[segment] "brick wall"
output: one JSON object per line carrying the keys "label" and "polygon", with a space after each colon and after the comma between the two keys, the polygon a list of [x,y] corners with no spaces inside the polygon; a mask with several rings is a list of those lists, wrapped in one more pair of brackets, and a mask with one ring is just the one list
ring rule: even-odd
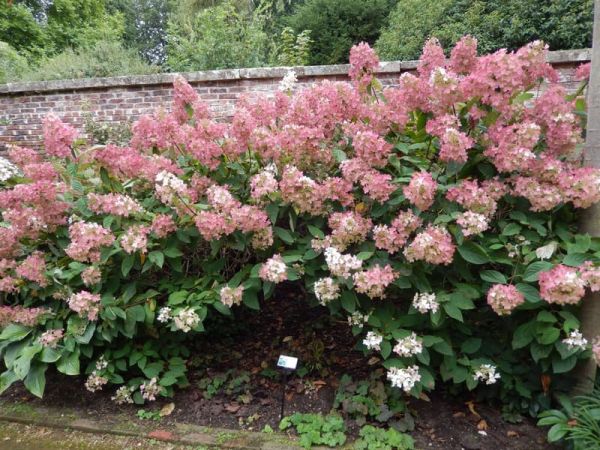
{"label": "brick wall", "polygon": [[[41,126],[43,118],[48,112],[53,112],[83,131],[85,115],[90,113],[98,122],[113,123],[134,120],[141,115],[149,113],[160,107],[169,108],[172,96],[172,83],[174,74],[153,75],[24,83],[0,84],[0,150],[5,149],[8,144],[16,144],[24,146],[39,147],[41,140]],[[182,74],[197,90],[202,98],[208,103],[215,116],[225,119],[230,115],[237,100],[241,95],[267,93],[277,90],[279,82],[289,68],[255,68],[196,72]],[[575,68],[580,64],[589,61],[591,52],[585,49],[579,50],[550,52],[549,60],[560,73],[561,81],[570,91],[578,84],[572,79]],[[300,84],[308,84],[327,79],[334,80],[347,80],[348,65],[294,67]],[[401,73],[415,70],[416,62],[412,61],[400,62],[382,62],[378,76],[384,85],[393,85]]]}

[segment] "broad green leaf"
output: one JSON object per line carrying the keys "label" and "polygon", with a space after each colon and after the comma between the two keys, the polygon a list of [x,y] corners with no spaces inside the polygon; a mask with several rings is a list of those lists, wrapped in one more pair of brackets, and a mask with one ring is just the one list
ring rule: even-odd
{"label": "broad green leaf", "polygon": [[533,282],[538,280],[539,274],[540,272],[544,272],[550,270],[555,266],[551,263],[546,261],[537,261],[530,264],[525,270],[523,276],[523,280],[529,282]]}
{"label": "broad green leaf", "polygon": [[288,244],[292,244],[294,242],[294,238],[291,233],[287,230],[283,228],[279,227],[274,227],[274,231],[277,236],[283,241]]}
{"label": "broad green leaf", "polygon": [[0,341],[6,340],[9,341],[14,342],[22,340],[32,332],[31,328],[16,324],[9,324],[0,334]]}
{"label": "broad green leaf", "polygon": [[484,264],[490,261],[489,257],[487,253],[482,247],[475,243],[471,241],[467,241],[458,247],[458,251],[462,258],[471,263],[479,265]]}
{"label": "broad green leaf", "polygon": [[505,275],[500,272],[493,270],[485,270],[480,272],[480,278],[485,281],[492,283],[502,284],[506,284],[507,282]]}
{"label": "broad green leaf", "polygon": [[164,256],[163,252],[159,251],[153,251],[148,254],[148,259],[153,263],[160,268],[162,268],[164,263]]}
{"label": "broad green leaf", "polygon": [[45,388],[46,381],[45,377],[45,373],[47,369],[47,364],[37,362],[32,364],[30,369],[24,381],[24,384],[30,393],[42,399]]}

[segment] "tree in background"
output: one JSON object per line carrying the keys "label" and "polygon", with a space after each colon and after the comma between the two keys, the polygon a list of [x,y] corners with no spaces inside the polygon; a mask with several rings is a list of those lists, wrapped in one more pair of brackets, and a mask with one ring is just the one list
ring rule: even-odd
{"label": "tree in background", "polygon": [[124,29],[123,40],[129,48],[134,48],[145,61],[155,64],[162,64],[166,57],[166,31],[169,15],[172,9],[169,0],[108,0],[108,8],[121,13],[124,17]]}
{"label": "tree in background", "polygon": [[502,48],[515,49],[531,41],[540,39],[548,43],[552,50],[589,47],[591,43],[592,29],[592,0],[535,0],[531,1],[515,0],[496,1],[483,0],[400,0],[390,15],[388,24],[382,32],[377,44],[378,51],[383,59],[413,59],[417,58],[427,37],[436,36],[447,49],[464,34],[470,34],[478,38],[478,47],[481,52],[487,52]]}
{"label": "tree in background", "polygon": [[304,30],[311,30],[310,36],[313,42],[309,60],[309,64],[333,64],[347,62],[350,48],[355,44],[363,41],[372,44],[376,41],[391,9],[395,3],[395,0],[309,0],[297,5],[292,14],[283,18],[284,23],[298,33]]}
{"label": "tree in background", "polygon": [[234,1],[228,0],[217,5],[203,9],[186,20],[169,21],[167,38],[168,42],[166,64],[170,70],[179,71],[233,68],[240,67],[255,67],[267,65],[271,41],[264,30],[264,24],[268,17],[261,8],[250,10],[238,7]]}

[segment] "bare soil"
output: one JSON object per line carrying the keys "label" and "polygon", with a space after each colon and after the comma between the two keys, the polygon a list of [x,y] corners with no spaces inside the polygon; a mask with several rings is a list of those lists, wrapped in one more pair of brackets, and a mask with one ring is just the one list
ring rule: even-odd
{"label": "bare soil", "polygon": [[[172,413],[156,422],[157,428],[177,422],[213,427],[259,431],[268,425],[275,431],[279,422],[281,386],[275,366],[279,353],[297,356],[310,371],[302,377],[292,376],[287,382],[285,416],[297,412],[330,412],[341,375],[349,373],[355,380],[366,379],[378,364],[353,349],[358,339],[352,336],[350,327],[346,323],[334,320],[320,308],[309,308],[298,292],[291,290],[263,304],[260,313],[244,309],[236,313],[235,323],[244,323],[243,327],[233,327],[225,323],[217,337],[204,336],[196,340],[193,355],[188,362],[190,386],[176,391],[174,399],[164,399],[143,407],[147,411],[157,411],[172,402],[176,405]],[[442,388],[425,400],[409,400],[409,409],[415,420],[415,428],[411,433],[420,449],[443,450],[541,450],[559,448],[546,443],[545,430],[537,428],[532,420],[525,418],[519,424],[506,423],[497,409],[488,405],[476,403],[472,397],[458,398],[447,395]],[[22,386],[14,386],[2,398],[14,403],[75,408],[79,417],[126,417],[133,422],[140,421],[135,415],[141,407],[133,405],[117,406],[110,399],[113,391],[107,390],[93,395],[84,389],[84,380],[50,373],[43,401],[28,394]],[[224,388],[213,395],[208,394],[206,382],[228,373]],[[355,436],[359,427],[350,423],[349,434]]]}

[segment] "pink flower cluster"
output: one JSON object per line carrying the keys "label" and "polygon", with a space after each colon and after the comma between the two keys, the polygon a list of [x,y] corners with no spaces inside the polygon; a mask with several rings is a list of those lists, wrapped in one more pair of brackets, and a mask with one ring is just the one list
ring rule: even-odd
{"label": "pink flower cluster", "polygon": [[386,225],[376,225],[373,229],[373,236],[376,248],[383,249],[387,251],[391,254],[398,252],[404,245],[407,241],[409,237],[415,230],[421,226],[422,220],[410,211],[401,211],[398,215],[392,222],[390,226]]}
{"label": "pink flower cluster", "polygon": [[38,323],[51,312],[47,309],[43,308],[28,308],[19,305],[15,306],[0,306],[0,329],[11,323],[32,327]]}
{"label": "pink flower cluster", "polygon": [[356,292],[365,294],[370,298],[385,298],[385,288],[394,281],[397,275],[389,264],[383,267],[377,265],[373,267],[353,274],[353,279]]}
{"label": "pink flower cluster", "polygon": [[426,211],[433,204],[437,187],[437,183],[433,178],[430,173],[424,171],[414,172],[408,185],[404,187],[403,191],[406,198],[413,204],[422,211]]}
{"label": "pink flower cluster", "polygon": [[126,195],[110,193],[112,194],[101,194],[89,193],[87,197],[88,201],[88,207],[95,213],[109,214],[117,216],[126,217],[142,212],[144,210],[137,201]]}
{"label": "pink flower cluster", "polygon": [[495,180],[489,180],[485,181],[480,184],[477,180],[463,180],[455,187],[450,188],[447,192],[446,197],[448,200],[456,202],[464,208],[473,212],[481,214],[487,217],[491,217],[495,212],[497,208],[497,202],[508,190],[501,181]]}
{"label": "pink flower cluster", "polygon": [[271,224],[265,212],[261,209],[255,206],[249,205],[244,205],[231,194],[225,186],[212,185],[206,191],[207,200],[209,204],[213,209],[200,211],[196,216],[195,223],[203,238],[207,240],[219,239],[232,233],[237,230],[247,233],[256,233],[261,235],[264,246],[265,232],[272,237],[272,231],[264,231],[271,228]]}
{"label": "pink flower cluster", "polygon": [[280,283],[287,280],[287,267],[283,259],[279,254],[275,254],[264,263],[262,265],[259,271],[259,277],[264,280],[274,283]]}
{"label": "pink flower cluster", "polygon": [[577,274],[577,269],[560,264],[550,270],[539,274],[540,297],[550,303],[565,304],[576,304],[582,299],[585,293],[585,281]]}
{"label": "pink flower cluster", "polygon": [[62,329],[54,329],[52,330],[48,330],[43,333],[39,338],[39,343],[44,347],[53,348],[53,349],[57,347],[60,340],[63,338],[64,332]]}
{"label": "pink flower cluster", "polygon": [[100,304],[101,298],[99,294],[93,294],[87,291],[80,291],[79,293],[71,295],[68,299],[68,305],[70,309],[77,313],[81,317],[86,318],[91,321],[95,321],[98,317],[102,305]]}
{"label": "pink flower cluster", "polygon": [[477,213],[471,211],[467,211],[459,214],[457,218],[457,222],[460,226],[463,234],[466,237],[473,235],[477,235],[488,229],[489,225],[489,219],[485,215]]}
{"label": "pink flower cluster", "polygon": [[421,260],[436,265],[447,265],[452,262],[454,254],[456,248],[452,241],[452,237],[446,229],[437,226],[429,225],[425,230],[418,234],[410,244],[406,248],[404,252],[406,259],[410,262]]}
{"label": "pink flower cluster", "polygon": [[87,222],[79,221],[72,224],[69,228],[69,234],[71,242],[64,252],[74,260],[82,262],[98,262],[100,259],[100,247],[112,245],[115,239],[114,235],[109,230],[98,224]]}
{"label": "pink flower cluster", "polygon": [[126,253],[131,254],[136,252],[145,253],[147,250],[148,240],[147,238],[150,230],[147,226],[141,225],[133,225],[127,229],[125,233],[121,236],[119,241],[121,246]]}
{"label": "pink flower cluster", "polygon": [[353,211],[342,212],[334,213],[329,217],[328,224],[332,230],[331,241],[334,246],[341,251],[345,250],[349,245],[360,243],[365,241],[368,234],[372,227],[372,223],[371,219],[362,217],[361,215]]}
{"label": "pink flower cluster", "polygon": [[511,313],[513,309],[524,303],[525,299],[523,294],[519,292],[515,286],[511,285],[495,284],[489,290],[487,296],[487,302],[494,311],[499,315],[507,315]]}
{"label": "pink flower cluster", "polygon": [[352,47],[350,54],[350,66],[349,75],[352,81],[357,85],[360,90],[364,90],[371,82],[373,78],[373,73],[377,68],[379,64],[379,59],[373,49],[366,42],[362,42]]}
{"label": "pink flower cluster", "polygon": [[71,156],[71,149],[73,142],[77,137],[78,133],[73,127],[64,123],[55,114],[48,114],[44,120],[43,125],[43,129],[45,149],[46,153],[52,156],[63,158],[67,158]]}
{"label": "pink flower cluster", "polygon": [[83,271],[81,276],[83,283],[87,286],[92,286],[98,284],[102,278],[102,274],[99,268],[94,266],[90,266]]}
{"label": "pink flower cluster", "polygon": [[177,225],[171,216],[164,214],[157,214],[154,218],[150,226],[150,231],[155,234],[159,238],[163,238],[173,232],[177,231]]}
{"label": "pink flower cluster", "polygon": [[20,277],[37,283],[42,287],[47,286],[48,282],[45,272],[46,272],[46,264],[44,256],[42,252],[36,251],[31,254],[18,266],[16,268],[15,272]]}

